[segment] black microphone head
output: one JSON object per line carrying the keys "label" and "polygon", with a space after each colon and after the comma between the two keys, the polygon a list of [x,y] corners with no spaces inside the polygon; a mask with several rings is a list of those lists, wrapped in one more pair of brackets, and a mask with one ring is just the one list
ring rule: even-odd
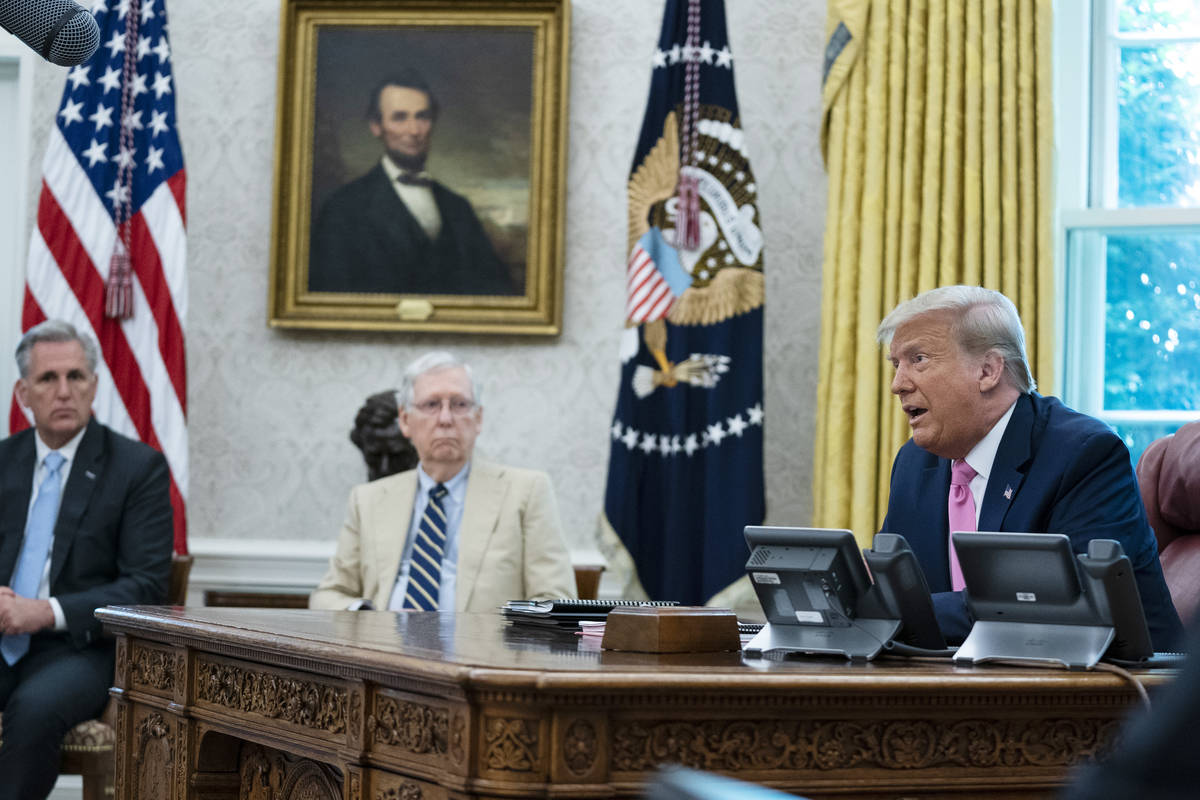
{"label": "black microphone head", "polygon": [[36,5],[44,4],[51,7],[47,10],[51,13],[64,6],[75,6],[74,9],[64,9],[58,13],[65,15],[65,21],[62,26],[48,43],[48,49],[43,53],[49,62],[63,66],[73,66],[87,62],[100,46],[100,32],[97,24],[90,12],[68,0],[35,0]]}
{"label": "black microphone head", "polygon": [[71,0],[23,0],[19,3],[12,0],[0,0],[0,24],[50,62],[63,66],[73,66],[84,63],[96,52],[100,43],[100,32],[93,16],[85,9]]}

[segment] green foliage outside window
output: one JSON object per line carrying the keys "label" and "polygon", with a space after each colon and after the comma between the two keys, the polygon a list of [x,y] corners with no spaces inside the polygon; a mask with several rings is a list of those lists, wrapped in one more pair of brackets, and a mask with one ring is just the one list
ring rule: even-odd
{"label": "green foliage outside window", "polygon": [[[1107,238],[1104,409],[1108,411],[1143,410],[1200,410],[1200,233],[1111,234]],[[1122,48],[1117,86],[1118,118],[1118,206],[1200,206],[1200,43]],[[1176,31],[1195,14],[1189,7],[1169,2],[1125,2],[1120,9],[1119,30]],[[1173,431],[1179,423],[1123,422],[1115,426],[1130,445],[1135,459],[1150,441]]]}

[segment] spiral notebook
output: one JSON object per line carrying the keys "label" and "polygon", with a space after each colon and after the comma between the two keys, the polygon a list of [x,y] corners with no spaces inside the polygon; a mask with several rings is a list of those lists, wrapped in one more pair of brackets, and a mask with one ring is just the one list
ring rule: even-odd
{"label": "spiral notebook", "polygon": [[597,600],[560,599],[541,601],[509,601],[501,609],[505,618],[511,623],[570,631],[579,630],[581,621],[603,621],[614,608],[625,607],[678,606],[678,601]]}

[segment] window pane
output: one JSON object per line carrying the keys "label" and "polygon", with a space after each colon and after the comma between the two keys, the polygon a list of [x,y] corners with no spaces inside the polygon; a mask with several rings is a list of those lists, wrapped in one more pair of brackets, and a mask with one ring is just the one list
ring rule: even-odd
{"label": "window pane", "polygon": [[1181,32],[1200,26],[1200,10],[1196,6],[1195,0],[1120,0],[1118,11],[1118,30],[1123,33],[1134,32],[1174,33]]}
{"label": "window pane", "polygon": [[1185,423],[1176,420],[1165,422],[1134,422],[1122,421],[1109,423],[1123,440],[1129,449],[1132,462],[1135,466],[1148,445],[1157,439],[1173,433]]}
{"label": "window pane", "polygon": [[1105,326],[1103,409],[1108,410],[1200,410],[1200,234],[1127,234],[1106,237]]}
{"label": "window pane", "polygon": [[1200,44],[1173,44],[1150,47],[1122,47],[1120,54],[1120,71],[1117,88],[1119,136],[1118,145],[1118,206],[1200,206]]}

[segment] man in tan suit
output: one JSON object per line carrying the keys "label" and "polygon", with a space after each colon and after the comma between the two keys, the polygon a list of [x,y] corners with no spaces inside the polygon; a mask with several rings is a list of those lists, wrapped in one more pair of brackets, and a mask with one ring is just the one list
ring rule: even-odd
{"label": "man in tan suit", "polygon": [[482,425],[480,394],[468,367],[446,352],[432,352],[416,360],[406,369],[398,400],[400,430],[412,441],[420,459],[418,468],[354,487],[331,566],[310,599],[311,609],[357,609],[493,611],[508,600],[575,596],[573,571],[561,532],[561,526],[549,476],[542,472],[499,465],[472,458],[474,444]]}

